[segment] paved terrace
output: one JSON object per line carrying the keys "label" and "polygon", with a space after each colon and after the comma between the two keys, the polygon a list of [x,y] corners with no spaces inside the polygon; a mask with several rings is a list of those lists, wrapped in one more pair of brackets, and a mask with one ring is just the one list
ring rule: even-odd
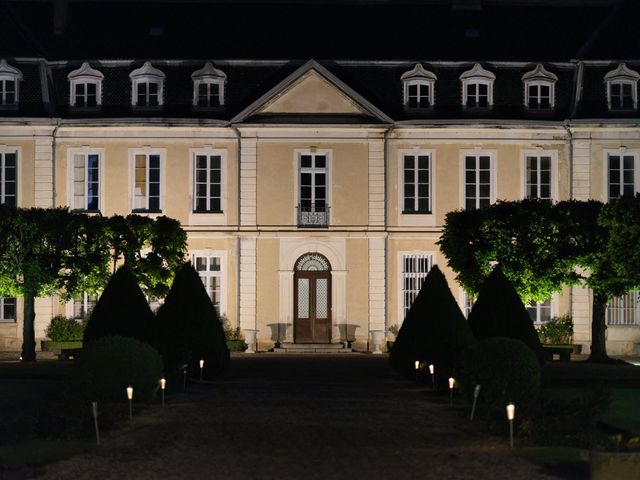
{"label": "paved terrace", "polygon": [[506,440],[486,436],[480,428],[449,412],[448,404],[432,403],[429,390],[399,378],[388,366],[386,357],[360,354],[292,356],[288,355],[258,354],[233,356],[231,369],[225,377],[209,384],[191,385],[188,395],[176,394],[168,397],[165,410],[154,405],[135,417],[133,423],[103,436],[103,445],[89,452],[45,467],[34,474],[42,479],[123,479],[320,479],[487,479],[532,480],[552,478],[538,472],[535,466],[510,454]]}

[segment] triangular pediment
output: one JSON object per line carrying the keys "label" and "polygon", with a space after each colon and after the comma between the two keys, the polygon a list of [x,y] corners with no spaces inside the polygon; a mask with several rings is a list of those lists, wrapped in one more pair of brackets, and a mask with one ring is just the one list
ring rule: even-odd
{"label": "triangular pediment", "polygon": [[357,105],[354,101],[314,70],[310,70],[295,82],[256,112],[258,114],[349,114],[360,115],[367,114],[366,110]]}
{"label": "triangular pediment", "polygon": [[370,117],[376,121],[392,123],[390,118],[345,84],[320,64],[311,60],[290,75],[251,105],[234,117],[231,122],[241,122],[250,117],[271,117],[276,116],[289,117],[298,115],[315,117],[344,116]]}

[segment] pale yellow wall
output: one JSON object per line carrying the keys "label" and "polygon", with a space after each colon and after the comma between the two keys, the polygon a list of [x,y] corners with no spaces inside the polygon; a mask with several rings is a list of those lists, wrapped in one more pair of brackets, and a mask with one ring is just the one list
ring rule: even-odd
{"label": "pale yellow wall", "polygon": [[368,243],[367,239],[348,239],[346,243],[346,259],[347,273],[346,282],[347,286],[346,299],[346,316],[348,324],[355,324],[359,326],[355,331],[357,339],[366,342],[368,335],[368,313],[369,309],[368,284]]}
{"label": "pale yellow wall", "polygon": [[[267,343],[266,347],[271,349],[274,340],[273,335],[277,338],[274,328],[277,329],[278,320],[279,278],[278,274],[279,242],[277,239],[260,239],[257,243],[257,287],[256,291],[257,307],[256,311],[258,328],[258,338]],[[284,326],[281,326],[281,332],[284,336],[285,331]]]}
{"label": "pale yellow wall", "polygon": [[331,226],[365,226],[368,219],[368,146],[366,142],[358,143],[321,143],[314,140],[303,142],[257,142],[257,210],[258,226],[292,226],[296,224],[295,211],[297,195],[295,190],[297,183],[297,150],[308,150],[313,146],[318,151],[330,150],[330,182],[328,186],[330,190],[329,199]]}
{"label": "pale yellow wall", "polygon": [[6,139],[0,138],[0,144],[9,151],[15,148],[18,149],[18,157],[17,155],[19,177],[18,180],[18,206],[28,208],[34,206],[35,192],[34,193],[35,183],[35,142],[32,140],[16,140],[8,138]]}

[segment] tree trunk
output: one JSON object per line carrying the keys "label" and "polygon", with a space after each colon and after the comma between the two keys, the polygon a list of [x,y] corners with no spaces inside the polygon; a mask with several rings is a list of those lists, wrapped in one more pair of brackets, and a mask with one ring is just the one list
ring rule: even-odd
{"label": "tree trunk", "polygon": [[607,328],[606,323],[606,312],[607,298],[604,296],[594,292],[592,319],[592,331],[591,352],[587,361],[595,363],[606,363],[611,361],[606,352],[606,342],[605,333]]}
{"label": "tree trunk", "polygon": [[23,324],[23,339],[21,359],[23,362],[36,361],[34,321],[35,323],[35,295],[31,292],[25,292],[24,299],[24,307],[23,311],[24,315]]}

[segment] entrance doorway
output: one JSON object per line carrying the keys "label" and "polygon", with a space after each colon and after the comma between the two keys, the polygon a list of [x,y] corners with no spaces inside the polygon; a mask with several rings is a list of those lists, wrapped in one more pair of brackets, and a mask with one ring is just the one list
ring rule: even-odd
{"label": "entrance doorway", "polygon": [[294,343],[330,343],[331,339],[331,273],[329,261],[322,255],[315,253],[308,253],[299,258],[295,265],[294,280]]}

